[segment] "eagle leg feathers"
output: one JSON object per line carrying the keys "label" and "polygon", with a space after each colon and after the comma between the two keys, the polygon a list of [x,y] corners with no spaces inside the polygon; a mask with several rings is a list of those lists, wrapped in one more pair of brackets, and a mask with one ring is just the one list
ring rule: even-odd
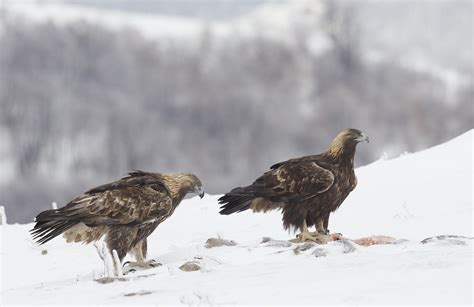
{"label": "eagle leg feathers", "polygon": [[329,217],[329,215],[327,215],[327,218],[318,218],[316,221],[316,230],[315,232],[311,232],[311,234],[316,236],[316,235],[320,234],[324,235],[328,235],[329,234],[329,230],[327,228],[327,221]]}

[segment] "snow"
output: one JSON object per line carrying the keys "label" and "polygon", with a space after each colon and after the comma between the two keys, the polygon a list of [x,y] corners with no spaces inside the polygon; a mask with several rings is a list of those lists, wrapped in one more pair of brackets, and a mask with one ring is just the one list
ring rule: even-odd
{"label": "snow", "polygon": [[[355,190],[330,220],[330,229],[353,239],[371,235],[386,235],[399,239],[393,244],[363,247],[347,241],[335,241],[295,253],[296,244],[290,244],[286,241],[294,236],[282,230],[280,213],[254,214],[250,212],[221,217],[218,213],[217,196],[207,195],[204,199],[194,198],[185,200],[170,219],[164,222],[149,238],[149,256],[164,264],[160,267],[129,274],[124,279],[104,284],[93,281],[104,274],[104,267],[93,245],[68,244],[60,237],[42,246],[34,245],[28,233],[33,224],[1,226],[2,260],[2,304],[257,304],[459,304],[472,305],[473,244],[470,238],[433,239],[424,244],[419,241],[426,238],[445,234],[472,237],[472,168],[474,132],[472,130],[455,139],[430,149],[391,160],[381,160],[356,170],[359,182]],[[210,237],[234,240],[238,245],[206,248],[205,243]],[[178,268],[188,261],[193,261],[201,267],[200,271],[184,272]],[[271,237],[276,241],[262,242],[262,237]]]}
{"label": "snow", "polygon": [[66,2],[56,1],[45,2],[38,0],[5,0],[3,8],[10,18],[20,17],[25,18],[30,22],[42,23],[51,22],[57,25],[67,25],[74,22],[83,21],[93,24],[98,24],[110,30],[119,31],[126,29],[132,29],[136,30],[148,39],[161,41],[165,38],[180,39],[193,42],[205,33],[213,34],[217,37],[258,37],[263,36],[272,40],[290,43],[298,39],[295,35],[298,31],[311,29],[311,36],[308,40],[308,47],[316,54],[324,51],[330,47],[330,43],[327,37],[319,28],[318,22],[324,10],[321,3],[308,0],[294,0],[281,3],[271,3],[260,5],[249,13],[239,17],[229,19],[225,21],[217,21],[208,19],[155,14],[134,13],[115,10],[106,10],[77,5],[71,5]]}
{"label": "snow", "polygon": [[110,29],[119,31],[128,28],[133,28],[139,30],[146,37],[151,38],[155,38],[171,36],[176,37],[187,37],[199,34],[201,22],[197,19],[156,15],[158,16],[152,16],[145,14],[132,13],[116,11],[110,11],[91,8],[59,2],[45,2],[33,0],[15,1],[7,0],[4,5],[4,10],[13,16],[27,17],[30,22],[44,23],[45,22],[53,22],[58,25],[65,25],[79,21],[85,21],[93,24],[97,23]]}

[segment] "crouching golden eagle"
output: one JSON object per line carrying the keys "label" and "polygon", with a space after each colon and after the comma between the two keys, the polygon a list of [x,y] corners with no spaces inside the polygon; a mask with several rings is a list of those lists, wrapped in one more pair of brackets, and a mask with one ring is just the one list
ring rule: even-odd
{"label": "crouching golden eagle", "polygon": [[[245,187],[238,187],[218,199],[222,205],[220,213],[226,215],[251,209],[255,212],[267,211],[281,208],[284,228],[299,228],[301,232],[297,237],[298,241],[310,240],[319,242],[324,241],[320,236],[328,233],[328,223],[330,213],[336,210],[357,184],[357,179],[354,173],[354,157],[357,144],[362,141],[369,141],[368,136],[356,129],[345,129],[339,133],[324,153],[316,155],[312,155],[293,159],[273,165],[271,169],[255,180],[253,184]],[[316,225],[316,232],[308,232],[308,227]]]}
{"label": "crouching golden eagle", "polygon": [[112,256],[115,251],[121,263],[116,263],[118,259],[112,258],[114,262],[115,274],[119,274],[117,270],[127,253],[132,252],[137,261],[129,265],[147,268],[154,266],[151,261],[145,261],[147,250],[147,237],[155,230],[157,226],[171,215],[187,193],[194,192],[202,198],[204,194],[201,182],[195,175],[187,173],[152,173],[140,171],[133,171],[128,176],[114,182],[94,188],[75,198],[64,207],[57,209],[43,211],[35,218],[36,224],[31,231],[34,238],[38,243],[43,244],[63,233],[67,242],[77,242],[90,243],[104,237],[104,242]]}

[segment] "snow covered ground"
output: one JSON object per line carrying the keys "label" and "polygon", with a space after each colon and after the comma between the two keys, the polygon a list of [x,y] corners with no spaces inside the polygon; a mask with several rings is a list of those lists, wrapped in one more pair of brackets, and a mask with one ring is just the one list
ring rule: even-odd
{"label": "snow covered ground", "polygon": [[[280,213],[254,214],[249,212],[228,216],[219,216],[218,211],[217,196],[207,196],[203,199],[194,198],[183,202],[170,219],[160,225],[149,241],[150,256],[163,264],[161,267],[129,274],[124,280],[104,284],[94,281],[104,273],[104,267],[92,245],[66,244],[61,237],[40,247],[33,243],[28,233],[33,224],[1,226],[2,285],[1,304],[289,304],[459,304],[472,305],[473,244],[470,238],[456,238],[434,239],[422,244],[423,239],[439,235],[473,236],[472,221],[473,130],[453,140],[430,149],[391,160],[381,160],[356,170],[360,184],[330,220],[330,229],[353,239],[371,235],[387,235],[399,239],[393,244],[364,247],[348,242],[337,241],[294,253],[295,248],[302,246],[286,242],[294,236],[282,230]],[[207,249],[204,242],[213,236],[236,241],[237,245]],[[188,261],[195,261],[202,269],[192,272],[180,271],[179,266]],[[271,237],[276,241],[262,242],[262,237]]]}

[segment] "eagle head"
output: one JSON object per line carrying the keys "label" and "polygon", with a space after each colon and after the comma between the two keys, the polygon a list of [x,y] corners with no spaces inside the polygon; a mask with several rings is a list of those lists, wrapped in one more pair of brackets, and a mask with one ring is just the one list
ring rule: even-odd
{"label": "eagle head", "polygon": [[365,142],[369,143],[369,138],[366,134],[361,131],[360,130],[351,128],[352,129],[346,129],[341,132],[342,133],[344,133],[346,139],[351,141],[357,143],[365,141]]}
{"label": "eagle head", "polygon": [[348,145],[352,144],[353,145],[364,141],[368,143],[369,142],[369,138],[366,134],[361,131],[357,129],[351,128],[347,129],[345,129],[340,132],[335,138],[332,143],[339,146]]}
{"label": "eagle head", "polygon": [[190,173],[186,174],[186,175],[188,183],[189,192],[194,193],[200,197],[201,198],[203,198],[205,194],[202,184],[199,178],[193,174]]}
{"label": "eagle head", "polygon": [[200,198],[203,198],[205,194],[205,193],[202,186],[200,186],[196,185],[193,190],[196,195],[199,195]]}
{"label": "eagle head", "polygon": [[357,144],[364,141],[368,143],[369,142],[369,138],[366,134],[361,131],[357,129],[349,128],[350,129],[345,129],[340,132],[335,138],[330,145],[326,153],[333,157],[339,157],[344,154],[351,153],[352,157],[355,150]]}
{"label": "eagle head", "polygon": [[173,195],[177,195],[181,194],[183,196],[189,193],[194,193],[202,198],[204,197],[204,192],[202,184],[198,177],[191,173],[161,173],[160,176],[165,181],[166,185],[170,190]]}

